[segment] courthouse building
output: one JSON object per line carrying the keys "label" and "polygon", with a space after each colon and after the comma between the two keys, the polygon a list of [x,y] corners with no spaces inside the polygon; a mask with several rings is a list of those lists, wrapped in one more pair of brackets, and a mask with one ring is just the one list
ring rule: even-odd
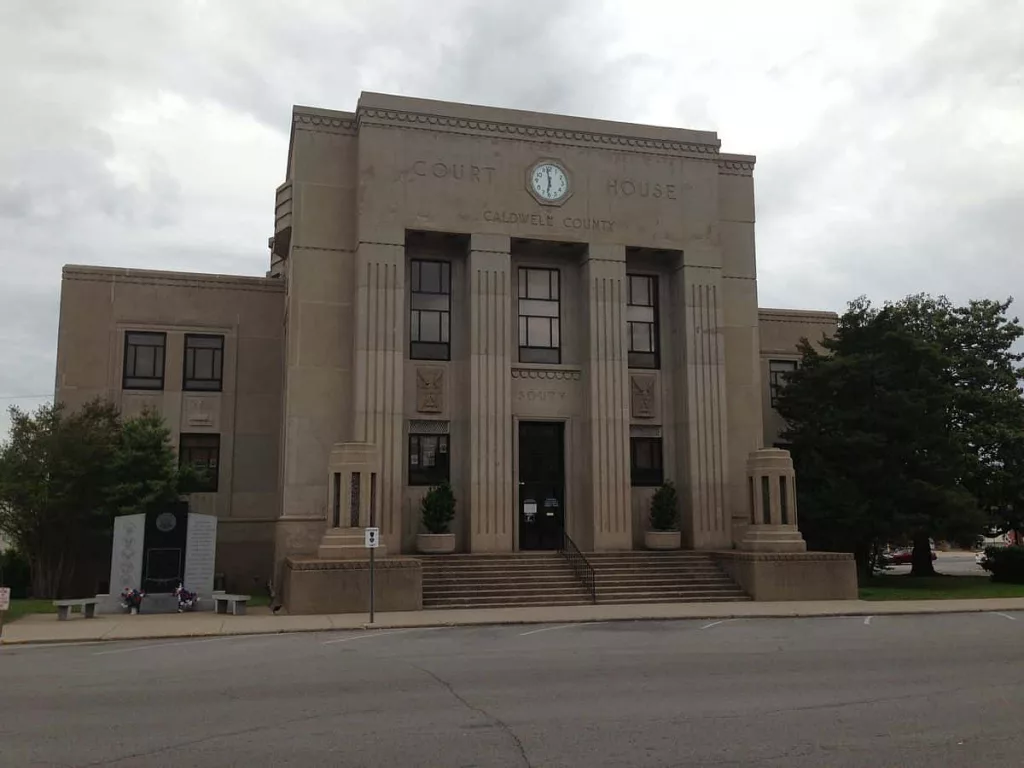
{"label": "courthouse building", "polygon": [[752,454],[776,444],[781,426],[773,402],[802,337],[818,338],[836,325],[834,313],[759,309],[755,252],[754,156],[724,153],[714,132],[645,126],[363,93],[354,112],[295,107],[283,183],[276,191],[269,265],[264,278],[67,265],[63,275],[56,386],[58,400],[74,406],[101,395],[129,414],[153,407],[166,417],[182,460],[210,467],[208,483],[189,497],[193,509],[219,516],[218,568],[242,589],[255,576],[281,575],[287,559],[323,556],[330,534],[377,523],[388,558],[416,552],[420,499],[430,486],[449,480],[458,500],[453,530],[458,553],[503,553],[560,548],[563,529],[584,553],[642,549],[650,496],[667,479],[679,490],[683,548],[718,552],[739,549],[755,523],[791,528],[778,539],[795,543],[795,511],[770,518],[749,468]]}

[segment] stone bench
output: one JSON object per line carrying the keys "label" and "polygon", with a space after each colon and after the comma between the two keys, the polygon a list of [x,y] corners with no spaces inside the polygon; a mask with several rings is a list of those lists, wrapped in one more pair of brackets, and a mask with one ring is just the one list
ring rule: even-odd
{"label": "stone bench", "polygon": [[220,593],[215,593],[212,597],[215,607],[215,612],[219,614],[246,615],[247,602],[252,598],[248,595],[236,595]]}
{"label": "stone bench", "polygon": [[83,618],[90,619],[95,617],[98,600],[95,598],[87,598],[85,599],[57,600],[52,603],[57,609],[58,620],[62,621],[68,619],[71,615],[76,607],[79,608]]}

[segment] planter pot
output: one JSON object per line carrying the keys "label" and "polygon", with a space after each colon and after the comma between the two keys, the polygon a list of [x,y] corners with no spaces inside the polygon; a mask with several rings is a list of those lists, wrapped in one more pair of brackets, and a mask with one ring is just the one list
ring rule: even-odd
{"label": "planter pot", "polygon": [[649,530],[645,532],[645,549],[659,551],[676,550],[681,548],[681,531],[659,531]]}
{"label": "planter pot", "polygon": [[417,535],[417,549],[420,554],[448,554],[454,552],[456,543],[454,533],[436,534],[422,533]]}

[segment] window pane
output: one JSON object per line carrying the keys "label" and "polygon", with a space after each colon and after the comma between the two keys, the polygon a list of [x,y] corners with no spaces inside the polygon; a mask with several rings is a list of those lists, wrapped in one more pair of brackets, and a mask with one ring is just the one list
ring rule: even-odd
{"label": "window pane", "polygon": [[441,341],[440,324],[441,314],[436,312],[420,312],[420,335],[418,340],[422,341],[437,342]]}
{"label": "window pane", "polygon": [[440,287],[442,292],[447,294],[450,293],[450,264],[444,261],[441,265],[441,283]]}
{"label": "window pane", "polygon": [[410,305],[413,310],[422,310],[447,311],[449,308],[450,297],[446,294],[412,293],[410,299]]}
{"label": "window pane", "polygon": [[430,292],[439,293],[441,290],[441,265],[436,262],[421,262],[420,271],[421,275],[420,280],[420,286],[418,290],[425,292]]}
{"label": "window pane", "polygon": [[410,339],[417,342],[420,338],[420,321],[419,323],[420,313],[414,310],[410,314]]}
{"label": "window pane", "polygon": [[213,355],[212,350],[194,350],[195,360],[195,368],[194,377],[200,379],[212,379],[214,376]]}
{"label": "window pane", "polygon": [[519,314],[529,316],[559,317],[559,303],[554,301],[530,300],[520,300],[519,305]]}
{"label": "window pane", "polygon": [[653,351],[652,336],[652,327],[645,323],[630,323],[630,351],[649,352]]}
{"label": "window pane", "polygon": [[642,322],[651,323],[655,322],[653,307],[637,306],[631,305],[627,307],[627,319],[634,322]]}
{"label": "window pane", "polygon": [[550,321],[551,323],[551,346],[556,348],[560,346],[560,322],[558,319],[554,319]]}
{"label": "window pane", "polygon": [[547,318],[528,317],[527,320],[527,346],[540,347],[549,347],[553,346],[551,336],[551,321]]}
{"label": "window pane", "polygon": [[135,368],[131,375],[140,376],[156,376],[155,367],[155,351],[153,347],[147,346],[140,346],[135,349]]}
{"label": "window pane", "polygon": [[420,438],[422,460],[421,465],[424,469],[434,467],[436,463],[437,445],[437,437],[430,436],[430,437],[425,436]]}
{"label": "window pane", "polygon": [[198,348],[223,349],[223,337],[219,336],[206,336],[186,335],[186,348]]}
{"label": "window pane", "polygon": [[630,292],[629,303],[634,305],[649,306],[653,304],[652,300],[652,279],[648,277],[638,276],[630,276]]}
{"label": "window pane", "polygon": [[526,278],[527,270],[520,268],[518,271],[518,296],[521,298],[525,298],[527,294],[526,285]]}
{"label": "window pane", "polygon": [[550,281],[551,298],[557,300],[560,296],[560,288],[559,279],[560,275],[558,270],[552,270],[549,272],[551,283]]}
{"label": "window pane", "polygon": [[526,298],[547,299],[553,298],[551,294],[551,273],[547,270],[529,269],[527,272],[527,293]]}
{"label": "window pane", "polygon": [[411,291],[415,292],[420,290],[420,262],[415,260],[411,264]]}
{"label": "window pane", "polygon": [[448,312],[441,313],[441,341],[444,343],[448,343],[450,339],[450,316]]}

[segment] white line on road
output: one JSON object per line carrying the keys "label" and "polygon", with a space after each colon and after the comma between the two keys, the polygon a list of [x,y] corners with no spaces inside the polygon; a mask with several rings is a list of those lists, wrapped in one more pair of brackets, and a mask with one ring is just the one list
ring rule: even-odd
{"label": "white line on road", "polygon": [[525,636],[549,631],[561,629],[578,626],[589,626],[602,623],[604,622],[578,622],[569,624],[552,626],[520,633],[520,636]]}
{"label": "white line on road", "polygon": [[1002,617],[1012,621],[1016,621],[1016,618],[1012,616],[1005,613],[997,612],[996,615],[998,615]]}
{"label": "white line on road", "polygon": [[728,622],[734,621],[734,619],[726,619],[724,620],[716,621],[705,625],[700,627],[701,630],[705,630]]}
{"label": "white line on road", "polygon": [[231,635],[229,636],[220,636],[204,639],[190,639],[177,642],[153,644],[97,652],[92,655],[96,656],[125,653],[143,650],[148,650],[158,648],[207,643],[231,639],[236,639],[244,637],[252,637],[244,635]]}
{"label": "white line on road", "polygon": [[867,616],[864,620],[863,624],[866,626],[870,626],[873,616]]}
{"label": "white line on road", "polygon": [[442,627],[417,627],[413,628],[387,631],[379,630],[369,630],[362,634],[350,637],[326,641],[321,644],[326,645],[342,643],[363,639],[369,637],[377,637],[389,635],[402,634],[417,631],[426,631],[444,628]]}

